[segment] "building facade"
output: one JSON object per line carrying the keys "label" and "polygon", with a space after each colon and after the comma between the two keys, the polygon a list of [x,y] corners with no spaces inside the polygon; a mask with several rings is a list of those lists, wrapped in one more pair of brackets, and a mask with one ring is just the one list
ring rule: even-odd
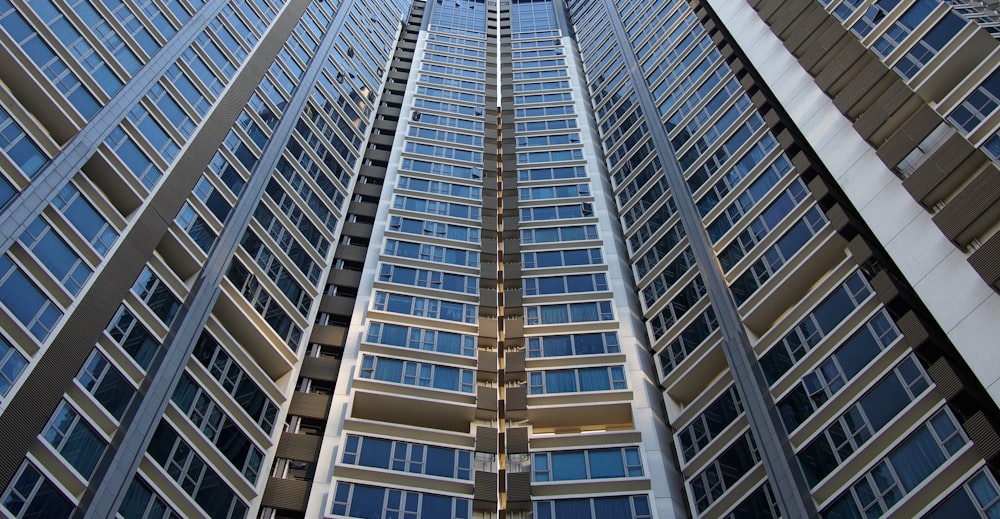
{"label": "building facade", "polygon": [[1000,87],[999,14],[983,3],[930,0],[571,0],[287,0],[0,0],[0,432],[0,515],[16,517],[682,518],[992,517],[1000,512],[1000,358],[994,337],[1000,336]]}

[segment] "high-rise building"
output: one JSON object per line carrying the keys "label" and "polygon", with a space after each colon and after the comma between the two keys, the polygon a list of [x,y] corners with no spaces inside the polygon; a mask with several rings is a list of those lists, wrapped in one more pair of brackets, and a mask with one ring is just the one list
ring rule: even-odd
{"label": "high-rise building", "polygon": [[1000,503],[1000,12],[989,2],[918,0],[96,0],[0,0],[0,517],[205,517],[437,519],[996,517]]}

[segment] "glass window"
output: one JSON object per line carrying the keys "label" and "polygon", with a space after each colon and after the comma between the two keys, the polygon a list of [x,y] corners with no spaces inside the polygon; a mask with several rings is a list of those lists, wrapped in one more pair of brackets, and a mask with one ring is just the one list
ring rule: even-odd
{"label": "glass window", "polygon": [[383,263],[379,270],[378,281],[401,284],[467,294],[479,294],[479,277],[466,276],[433,270],[418,269]]}
{"label": "glass window", "polygon": [[213,244],[217,236],[210,226],[197,212],[190,204],[186,201],[179,211],[175,219],[176,224],[196,243],[201,250],[207,253]]}
{"label": "glass window", "polygon": [[[212,104],[205,97],[181,68],[175,64],[170,67],[164,77],[164,81],[173,85],[181,95],[191,106],[196,114],[206,114],[209,110]],[[186,126],[186,123],[182,122],[182,126]]]}
{"label": "glass window", "polygon": [[773,202],[757,217],[750,221],[744,231],[739,234],[719,253],[718,258],[723,269],[728,272],[747,255],[753,252],[754,248],[768,236],[802,201],[808,199],[807,190],[802,180],[794,182]]}
{"label": "glass window", "polygon": [[391,216],[388,229],[392,231],[454,240],[477,244],[480,243],[480,229],[476,227],[470,227],[431,221],[424,219],[415,219],[398,216]]}
{"label": "glass window", "polygon": [[996,481],[989,470],[982,470],[966,482],[950,496],[935,508],[925,519],[939,519],[972,518],[992,519],[1000,515],[1000,490]]}
{"label": "glass window", "polygon": [[150,487],[140,476],[135,475],[117,513],[125,519],[176,519],[180,518]]}
{"label": "glass window", "polygon": [[[794,170],[790,161],[785,155],[780,155],[767,169],[728,206],[723,210],[721,215],[708,225],[709,235],[714,242],[718,242],[720,238],[740,221],[759,201],[770,193],[772,188],[788,173]],[[716,206],[723,196],[729,192],[729,186],[727,182],[719,182],[698,203],[699,210],[703,217]],[[793,183],[801,186],[789,186],[788,193],[797,192],[805,189],[804,182],[800,179],[796,179]]]}
{"label": "glass window", "polygon": [[151,439],[147,452],[166,472],[210,517],[227,518],[243,518],[249,508],[237,496],[211,466],[202,459],[165,421],[161,421]]}
{"label": "glass window", "polygon": [[723,394],[713,402],[687,426],[677,434],[681,444],[682,455],[685,461],[689,461],[741,415],[743,411],[742,402],[735,387],[730,386]]}
{"label": "glass window", "polygon": [[119,158],[126,167],[146,188],[151,190],[158,182],[163,173],[158,168],[129,136],[120,127],[116,127],[104,142]]}
{"label": "glass window", "polygon": [[48,162],[48,158],[6,111],[0,108],[0,148],[13,163],[18,166],[24,175],[31,179]]}
{"label": "glass window", "polygon": [[94,249],[99,255],[104,256],[117,239],[118,233],[71,182],[65,186],[56,196],[53,202],[53,206],[60,211],[69,222]]}
{"label": "glass window", "polygon": [[915,43],[895,65],[893,69],[905,79],[911,79],[966,25],[965,21],[949,11],[925,36]]}
{"label": "glass window", "polygon": [[[84,88],[78,77],[74,74],[63,60],[59,58],[49,45],[43,41],[24,17],[15,11],[9,2],[5,1],[0,4],[0,25],[6,30],[28,57],[46,76],[84,118],[89,119],[101,108],[94,96]],[[57,31],[57,35],[71,33],[64,31]]]}
{"label": "glass window", "polygon": [[623,367],[619,366],[569,369],[561,370],[534,371],[529,374],[529,394],[549,394],[573,392],[607,391],[627,388]]}
{"label": "glass window", "polygon": [[530,278],[524,278],[524,295],[539,295],[604,291],[608,290],[606,274],[581,274],[576,275]]}
{"label": "glass window", "polygon": [[881,57],[886,58],[905,40],[908,35],[928,17],[938,4],[932,0],[918,0],[915,4],[904,12],[897,21],[895,21],[875,43],[871,48]]}
{"label": "glass window", "polygon": [[428,298],[376,291],[373,308],[376,310],[422,317],[474,324],[478,318],[478,306],[470,304],[449,301],[432,298]]}
{"label": "glass window", "polygon": [[992,74],[949,115],[948,119],[952,122],[961,130],[968,134],[974,130],[981,122],[991,115],[1000,103],[1000,70]]}
{"label": "glass window", "polygon": [[765,283],[780,269],[785,265],[821,231],[827,224],[826,216],[818,207],[814,206],[790,229],[755,262],[749,267],[735,280],[731,284],[731,289],[738,305],[742,305]]}
{"label": "glass window", "polygon": [[180,148],[162,127],[160,123],[156,121],[143,104],[139,103],[132,108],[128,114],[128,118],[150,145],[169,163],[175,158]]}
{"label": "glass window", "polygon": [[251,304],[264,320],[278,336],[284,339],[286,345],[293,351],[297,351],[302,338],[302,330],[272,295],[264,284],[241,263],[239,259],[234,258],[226,275],[247,302]]}
{"label": "glass window", "polygon": [[587,176],[586,169],[582,166],[564,166],[560,167],[538,168],[518,168],[519,182],[538,180],[583,178]]}
{"label": "glass window", "polygon": [[359,377],[364,378],[415,386],[470,393],[475,391],[475,371],[435,364],[368,355],[364,355]]}
{"label": "glass window", "polygon": [[590,217],[594,216],[593,204],[589,203],[583,203],[572,205],[547,206],[520,208],[520,221],[525,222],[533,221],[556,220]]}
{"label": "glass window", "polygon": [[883,21],[891,10],[899,4],[899,0],[877,0],[874,4],[866,9],[863,15],[850,29],[862,38],[866,37],[873,29],[877,25]]}
{"label": "glass window", "polygon": [[748,433],[737,440],[710,463],[708,467],[688,481],[691,490],[694,496],[695,506],[699,512],[703,512],[713,503],[725,494],[727,490],[746,475],[761,460],[754,441]]}
{"label": "glass window", "polygon": [[863,445],[913,400],[930,386],[930,380],[913,356],[906,359],[894,370],[829,426],[818,438],[801,450],[798,457],[808,482],[815,486]]}
{"label": "glass window", "polygon": [[617,334],[613,332],[579,334],[569,335],[554,335],[539,337],[528,337],[527,342],[528,356],[532,358],[577,355],[588,355],[612,353],[619,353],[620,349]]}
{"label": "glass window", "polygon": [[634,266],[636,275],[636,279],[640,279],[653,270],[660,260],[670,255],[674,249],[686,235],[686,231],[681,223],[677,222],[669,228],[650,246],[648,250],[637,259]]}
{"label": "glass window", "polygon": [[927,477],[963,447],[967,440],[948,408],[946,408],[940,411],[889,454],[886,458],[853,484],[851,488],[821,514],[826,517],[855,517],[859,516],[876,517],[884,514]]}
{"label": "glass window", "polygon": [[673,340],[662,350],[657,354],[663,377],[667,376],[711,335],[719,326],[713,309],[709,307],[697,317]]}
{"label": "glass window", "polygon": [[395,518],[416,519],[435,519],[439,518],[468,519],[472,516],[472,500],[448,497],[439,495],[349,483],[338,482],[333,497],[332,514],[336,516],[366,519],[391,519]]}
{"label": "glass window", "polygon": [[528,252],[522,253],[522,263],[524,268],[544,268],[564,266],[587,265],[594,265],[603,264],[601,249],[595,248],[591,249],[573,249],[554,251],[550,251]]}
{"label": "glass window", "polygon": [[524,229],[520,230],[522,242],[527,244],[542,243],[549,243],[573,241],[594,240],[598,239],[597,229],[596,225],[583,225],[581,226],[547,227]]}
{"label": "glass window", "polygon": [[10,343],[6,338],[0,336],[0,398],[5,397],[19,376],[27,365],[27,361],[23,355],[14,347]]}
{"label": "glass window", "polygon": [[651,519],[652,515],[647,495],[624,496],[550,500],[538,500],[533,502],[535,519],[619,519],[623,518],[642,519]]}
{"label": "glass window", "polygon": [[454,203],[400,195],[396,195],[394,202],[393,207],[397,209],[402,209],[435,215],[442,215],[469,220],[481,221],[481,207]]}
{"label": "glass window", "polygon": [[251,419],[261,427],[263,431],[270,434],[277,414],[277,407],[258,386],[253,378],[242,369],[239,365],[211,335],[204,331],[195,346],[192,356],[217,380],[225,391],[230,394]]}
{"label": "glass window", "polygon": [[27,229],[20,237],[20,241],[25,248],[31,251],[53,276],[70,294],[77,295],[92,273],[92,270],[68,244],[56,233],[52,227],[43,217],[39,216],[29,225]]}
{"label": "glass window", "polygon": [[84,389],[89,393],[116,419],[121,419],[134,393],[135,389],[104,357],[99,351],[95,349],[83,366],[77,376],[77,380]]}
{"label": "glass window", "polygon": [[817,409],[830,398],[869,363],[887,346],[900,335],[885,311],[881,309],[865,326],[846,341],[827,359],[818,368],[804,376],[799,384],[795,384],[791,392],[778,403],[778,409],[789,432],[796,428]]}
{"label": "glass window", "polygon": [[[773,348],[762,356],[761,364],[770,385],[775,382],[825,336],[838,326],[850,313],[872,294],[872,290],[860,271],[855,271],[836,289],[825,299]],[[880,324],[876,337],[889,332]]]}
{"label": "glass window", "polygon": [[743,519],[747,518],[762,519],[780,519],[781,514],[777,499],[773,491],[769,482],[765,482],[738,505],[734,510],[724,517],[724,519]]}
{"label": "glass window", "polygon": [[149,307],[152,312],[168,327],[180,306],[180,301],[174,296],[170,290],[153,272],[147,265],[140,273],[132,287],[132,292]]}
{"label": "glass window", "polygon": [[44,438],[84,479],[88,479],[100,458],[103,454],[107,444],[79,414],[65,400],[60,403],[42,434]]}
{"label": "glass window", "polygon": [[[762,162],[764,158],[778,146],[777,140],[769,133],[765,133],[763,137],[755,144],[726,172],[711,186],[703,197],[697,202],[700,213],[705,216],[730,192],[738,186],[741,181],[751,175]],[[779,177],[791,170],[792,165],[783,154],[776,159],[773,167],[781,168]]]}
{"label": "glass window", "polygon": [[371,321],[365,341],[381,344],[467,356],[476,356],[476,340],[474,336],[466,335],[450,332]]}
{"label": "glass window", "polygon": [[532,454],[533,479],[540,482],[555,481],[633,477],[643,477],[642,466],[640,460],[639,449],[634,447],[624,448],[592,449],[575,451],[560,451]]}
{"label": "glass window", "polygon": [[663,309],[651,317],[648,322],[651,331],[656,340],[664,336],[676,322],[700,301],[708,291],[699,273],[685,286],[665,305]]}
{"label": "glass window", "polygon": [[348,435],[342,461],[346,464],[354,464],[372,467],[466,480],[472,480],[472,452],[458,449],[421,444],[398,440],[391,440],[366,436]]}
{"label": "glass window", "polygon": [[235,422],[215,400],[185,372],[178,382],[171,399],[178,408],[182,411],[210,442],[212,442],[233,465],[252,484],[256,483],[263,459],[263,453],[242,430],[239,424]]}
{"label": "glass window", "polygon": [[110,337],[126,352],[132,357],[141,368],[145,369],[149,367],[160,346],[158,341],[132,313],[128,308],[122,305],[113,317],[106,330]]}
{"label": "glass window", "polygon": [[22,270],[11,261],[10,256],[6,254],[0,257],[0,301],[17,320],[26,327],[31,334],[39,341],[43,341],[47,338],[62,314],[61,310],[26,276]]}
{"label": "glass window", "polygon": [[4,494],[2,500],[3,507],[15,518],[35,518],[58,519],[69,518],[74,509],[73,505],[62,495],[58,489],[29,462],[24,462]]}
{"label": "glass window", "polygon": [[682,277],[696,265],[693,253],[690,248],[685,247],[680,254],[663,268],[660,271],[641,292],[645,306],[649,308],[673,286],[676,281]]}

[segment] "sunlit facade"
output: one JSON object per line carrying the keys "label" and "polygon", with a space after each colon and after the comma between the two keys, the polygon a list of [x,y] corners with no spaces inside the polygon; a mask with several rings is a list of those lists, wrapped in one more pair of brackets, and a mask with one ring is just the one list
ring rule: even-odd
{"label": "sunlit facade", "polygon": [[1000,83],[999,14],[980,3],[929,0],[393,1],[369,0],[0,0],[0,447],[0,515],[13,517],[528,518],[992,517],[1000,511],[1000,357],[993,338],[1000,336]]}

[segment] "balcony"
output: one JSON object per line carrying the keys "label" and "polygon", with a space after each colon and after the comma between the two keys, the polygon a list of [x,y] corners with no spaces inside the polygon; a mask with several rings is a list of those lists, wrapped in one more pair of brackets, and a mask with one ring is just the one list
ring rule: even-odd
{"label": "balcony", "polygon": [[325,419],[330,406],[330,396],[322,394],[295,392],[291,400],[288,414],[310,418]]}
{"label": "balcony", "polygon": [[335,381],[338,375],[341,363],[341,359],[337,357],[327,356],[320,357],[304,357],[299,376],[317,380],[330,381]]}
{"label": "balcony", "polygon": [[217,301],[213,312],[233,336],[263,369],[272,380],[277,380],[290,371],[297,360],[295,354],[264,319],[236,289],[228,279],[224,279],[221,285],[222,293]]}
{"label": "balcony", "polygon": [[265,507],[304,512],[307,504],[311,485],[311,481],[292,479],[284,479],[271,477],[269,478],[262,497],[261,506]]}
{"label": "balcony", "polygon": [[462,394],[444,391],[374,382],[362,379],[356,379],[354,396],[350,413],[351,418],[389,422],[426,428],[468,433],[477,411],[475,395]]}

